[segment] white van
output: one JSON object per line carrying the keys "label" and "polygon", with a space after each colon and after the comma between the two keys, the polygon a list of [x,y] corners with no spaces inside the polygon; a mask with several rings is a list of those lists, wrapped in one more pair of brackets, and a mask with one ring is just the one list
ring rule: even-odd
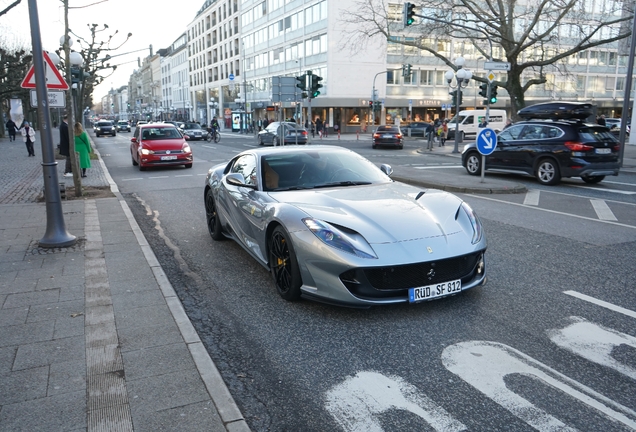
{"label": "white van", "polygon": [[[479,126],[485,118],[486,114],[486,110],[464,110],[459,112],[459,131],[462,133],[460,137],[476,137],[479,130]],[[497,132],[501,131],[505,126],[507,119],[506,111],[501,109],[490,109],[489,114],[489,121],[487,126]],[[448,122],[448,138],[454,137],[456,119],[454,118]]]}

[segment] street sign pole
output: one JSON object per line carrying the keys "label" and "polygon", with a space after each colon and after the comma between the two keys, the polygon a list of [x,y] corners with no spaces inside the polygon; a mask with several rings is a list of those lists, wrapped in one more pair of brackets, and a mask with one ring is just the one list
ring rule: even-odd
{"label": "street sign pole", "polygon": [[39,242],[39,246],[47,248],[74,246],[77,237],[68,232],[66,228],[63,214],[58,180],[57,165],[55,158],[48,100],[44,62],[44,56],[42,47],[38,13],[36,0],[28,0],[29,13],[35,71],[37,96],[40,103],[39,114],[41,121],[41,131],[40,135],[41,141],[43,175],[44,179],[47,219],[47,225],[44,237]]}
{"label": "street sign pole", "polygon": [[485,175],[485,156],[491,154],[496,149],[497,141],[497,136],[495,131],[489,127],[485,127],[485,128],[479,131],[476,138],[476,144],[477,150],[482,154],[481,163],[481,183],[485,182],[484,181]]}

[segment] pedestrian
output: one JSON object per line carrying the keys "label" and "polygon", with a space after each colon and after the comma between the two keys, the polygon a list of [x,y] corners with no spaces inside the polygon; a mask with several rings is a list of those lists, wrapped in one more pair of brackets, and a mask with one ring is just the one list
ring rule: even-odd
{"label": "pedestrian", "polygon": [[511,119],[507,119],[506,122],[506,123],[503,129],[505,129],[511,126],[512,124],[512,123]]}
{"label": "pedestrian", "polygon": [[70,155],[70,144],[69,140],[68,119],[68,115],[64,114],[62,121],[59,127],[59,132],[60,142],[59,151],[60,155],[65,156],[66,162],[65,161],[64,177],[72,177],[72,167]]}
{"label": "pedestrian", "polygon": [[598,119],[597,122],[599,125],[606,126],[605,115],[601,115]]}
{"label": "pedestrian", "polygon": [[323,124],[322,121],[319,116],[316,119],[316,131],[318,134],[321,139],[322,137]]}
{"label": "pedestrian", "polygon": [[323,133],[324,137],[327,137],[328,135],[328,129],[329,125],[328,122],[325,122],[323,125]]}
{"label": "pedestrian", "polygon": [[28,152],[28,156],[32,156],[35,157],[34,148],[33,144],[35,143],[35,131],[30,126],[28,121],[24,121],[22,130],[21,128],[21,133]]}
{"label": "pedestrian", "polygon": [[448,135],[448,120],[445,119],[442,124],[441,129],[442,129],[441,134],[441,146],[445,146],[445,143],[447,139]]}
{"label": "pedestrian", "polygon": [[80,159],[79,163],[81,170],[81,177],[87,177],[86,173],[86,169],[91,167],[90,157],[90,153],[92,153],[92,147],[88,135],[84,130],[80,122],[76,122],[74,128],[74,135],[75,151],[79,153],[79,157]]}
{"label": "pedestrian", "polygon": [[6,128],[7,128],[10,140],[11,141],[15,141],[17,126],[15,122],[10,118],[9,119],[6,124]]}
{"label": "pedestrian", "polygon": [[266,117],[263,121],[263,127],[265,130],[269,124],[269,119]]}

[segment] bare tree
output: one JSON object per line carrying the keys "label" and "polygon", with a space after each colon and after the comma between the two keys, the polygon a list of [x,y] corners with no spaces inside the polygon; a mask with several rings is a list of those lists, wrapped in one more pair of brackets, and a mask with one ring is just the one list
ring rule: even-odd
{"label": "bare tree", "polygon": [[[511,66],[506,81],[496,81],[492,84],[505,88],[510,96],[513,115],[525,105],[525,93],[530,87],[547,83],[545,69],[587,49],[616,42],[629,36],[631,31],[629,24],[633,18],[627,2],[616,1],[596,2],[581,0],[456,0],[450,3],[442,0],[427,0],[416,5],[416,14],[423,16],[416,25],[403,29],[402,4],[387,5],[383,0],[360,0],[355,7],[343,12],[342,21],[349,36],[347,42],[356,49],[362,49],[371,38],[382,37],[392,42],[429,52],[451,68],[457,69],[447,52],[439,52],[434,39],[455,39],[469,41],[482,56],[498,61],[509,62]],[[491,53],[488,40],[496,47],[496,53]],[[474,77],[476,81],[486,82],[486,78]]]}

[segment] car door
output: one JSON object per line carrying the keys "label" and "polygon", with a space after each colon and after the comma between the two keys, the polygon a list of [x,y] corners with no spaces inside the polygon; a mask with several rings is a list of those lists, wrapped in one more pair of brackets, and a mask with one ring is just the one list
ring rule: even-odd
{"label": "car door", "polygon": [[134,161],[138,163],[139,161],[139,151],[140,141],[139,143],[140,135],[140,127],[136,127],[132,137],[130,146],[131,156]]}
{"label": "car door", "polygon": [[497,145],[494,151],[486,157],[486,168],[512,168],[513,162],[512,162],[516,157],[515,155],[518,151],[519,138],[523,132],[525,125],[513,125],[497,135]]}
{"label": "car door", "polygon": [[224,177],[222,186],[225,190],[224,196],[227,203],[225,207],[228,214],[228,222],[240,243],[258,257],[262,259],[262,255],[256,234],[263,217],[263,205],[260,199],[258,170],[256,157],[252,154],[246,154],[236,159],[227,174],[237,173],[242,174],[245,181],[245,186],[238,186],[228,183]]}

